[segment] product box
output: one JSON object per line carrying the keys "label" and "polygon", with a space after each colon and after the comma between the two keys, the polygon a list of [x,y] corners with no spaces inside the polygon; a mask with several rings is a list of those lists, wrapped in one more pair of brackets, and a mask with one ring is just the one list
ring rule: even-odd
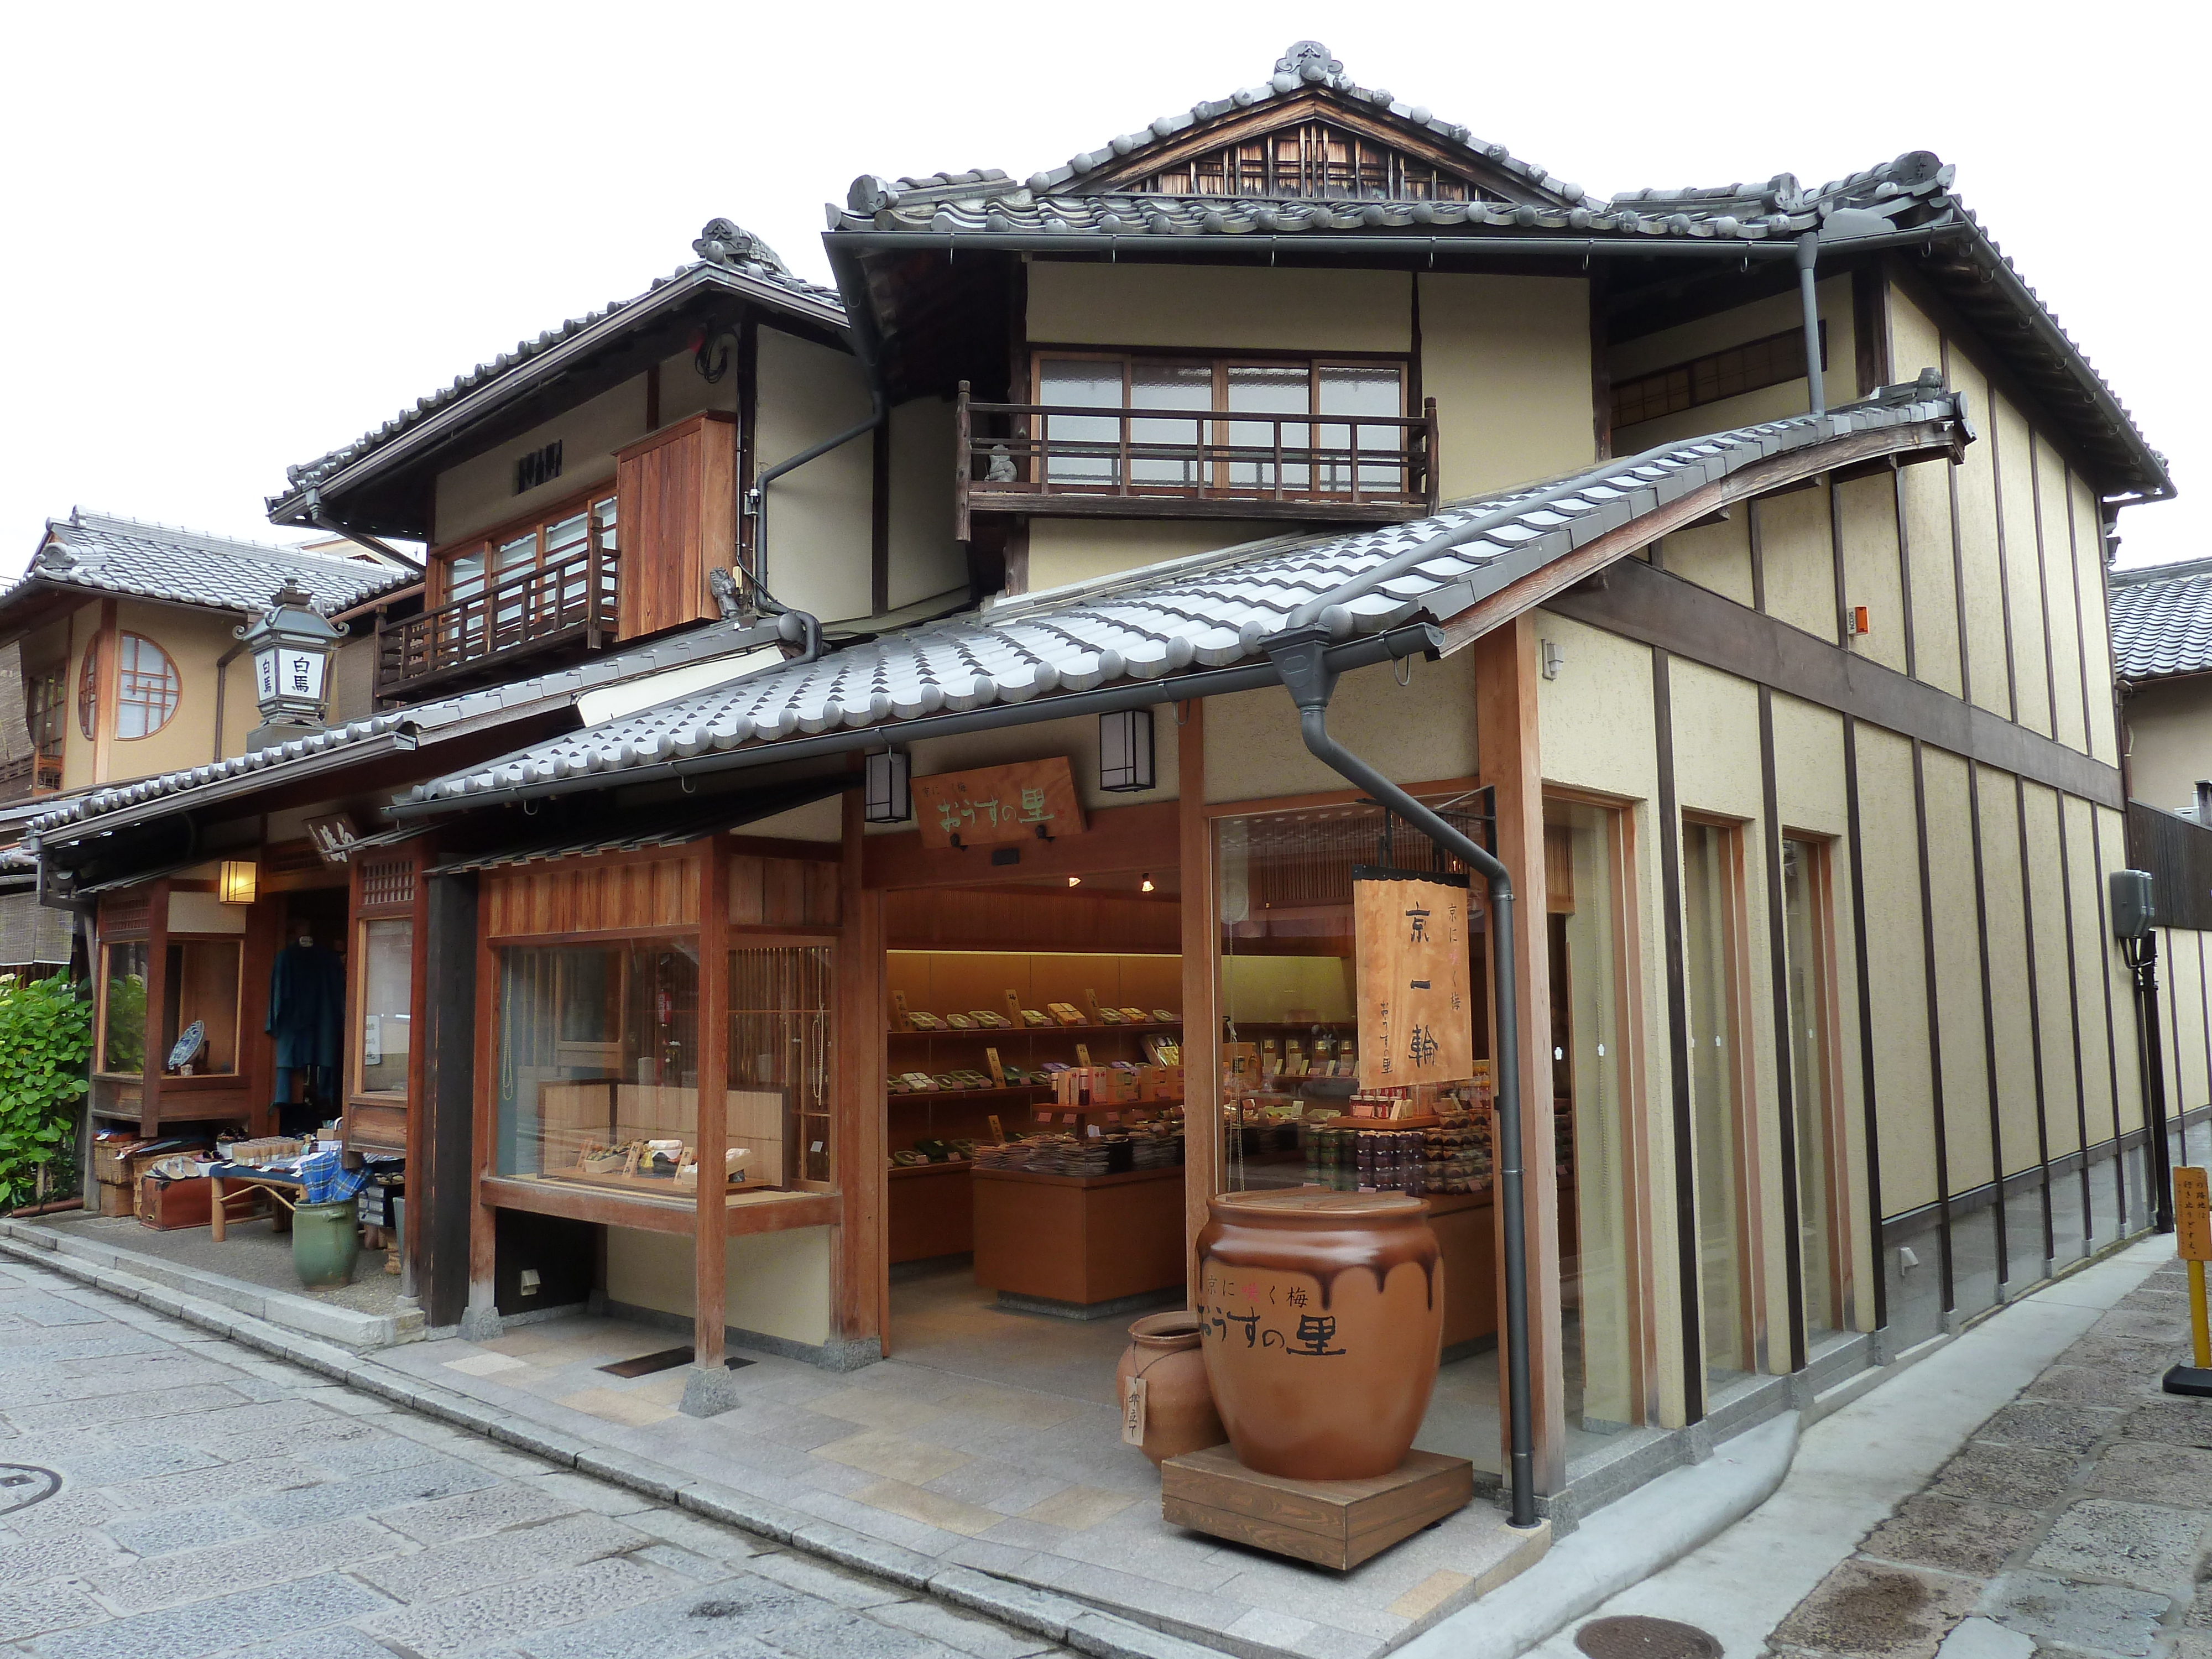
{"label": "product box", "polygon": [[92,1146],[94,1175],[101,1182],[129,1184],[132,1179],[129,1161],[131,1155],[146,1142],[135,1139],[94,1140]]}
{"label": "product box", "polygon": [[211,1208],[211,1182],[207,1177],[170,1178],[148,1174],[138,1183],[137,1218],[143,1225],[157,1231],[171,1231],[209,1225]]}
{"label": "product box", "polygon": [[106,1218],[119,1218],[134,1213],[134,1190],[128,1182],[104,1181],[97,1182],[98,1215]]}

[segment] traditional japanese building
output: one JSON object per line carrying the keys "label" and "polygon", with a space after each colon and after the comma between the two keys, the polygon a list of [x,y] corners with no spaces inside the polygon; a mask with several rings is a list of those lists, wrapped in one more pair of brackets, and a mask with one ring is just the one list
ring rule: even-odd
{"label": "traditional japanese building", "polygon": [[[1510,961],[1514,1019],[1474,1021],[1486,1147],[1442,1150],[1430,1206],[1447,1255],[1446,1398],[1491,1402],[1431,1425],[1510,1481],[1514,1357],[1528,1361],[1525,1481],[1565,1516],[1970,1320],[2146,1225],[2146,1121],[2129,985],[2106,920],[2106,876],[2125,863],[2105,565],[2118,510],[2172,494],[2162,459],[1960,199],[1951,167],[1919,150],[1814,189],[1793,178],[1601,199],[1297,44],[1259,84],[1152,122],[1055,168],[860,179],[828,216],[836,295],[809,287],[723,221],[674,279],[486,367],[375,434],[295,473],[274,518],[432,544],[422,611],[380,624],[374,719],[233,772],[91,797],[35,829],[50,869],[97,873],[104,950],[146,902],[155,825],[195,824],[203,857],[245,813],[346,814],[347,926],[410,930],[349,1020],[410,1021],[408,1070],[373,1089],[408,1125],[412,1267],[433,1326],[489,1337],[504,1317],[556,1299],[690,1323],[696,1412],[738,1401],[725,1344],[842,1368],[984,1347],[991,1308],[1066,1318],[1064,1388],[1084,1398],[1083,1321],[1190,1295],[1190,1242],[1217,1193],[1316,1179],[1316,1121],[1353,1094],[1362,1042],[1353,872],[1376,866],[1471,876],[1474,1000],[1490,1010]],[[1151,1091],[1127,1115],[1184,1125],[1178,1162],[1104,1161],[1122,1116],[1055,1082],[1076,1068]],[[1010,1163],[994,1132],[1064,1131]]]}

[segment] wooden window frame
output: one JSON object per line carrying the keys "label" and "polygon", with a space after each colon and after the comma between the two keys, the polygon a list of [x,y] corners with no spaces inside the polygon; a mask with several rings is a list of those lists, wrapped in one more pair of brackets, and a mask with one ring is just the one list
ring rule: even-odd
{"label": "wooden window frame", "polygon": [[[481,582],[488,588],[503,574],[511,574],[524,568],[544,568],[546,531],[553,525],[591,509],[602,501],[616,501],[616,533],[620,534],[622,515],[616,479],[611,473],[605,479],[526,514],[520,515],[431,550],[427,561],[431,574],[425,608],[434,610],[454,600],[453,567],[456,559],[480,550],[485,560]],[[499,545],[515,540],[523,533],[534,534],[536,544],[531,565],[518,564],[504,574],[493,571],[492,562]]]}
{"label": "wooden window frame", "polygon": [[[1830,1285],[1840,1334],[1856,1330],[1856,1236],[1851,1220],[1856,1211],[1847,1121],[1835,864],[1841,837],[1831,833],[1784,827],[1778,839],[1796,844],[1807,853],[1807,896],[1814,938],[1813,947],[1822,978],[1823,1006],[1820,1011],[1824,1049],[1822,1136],[1826,1163],[1826,1222],[1831,1242]],[[1786,962],[1773,964],[1777,974],[1786,973]]]}
{"label": "wooden window frame", "polygon": [[[411,1114],[414,1102],[422,1097],[422,1048],[416,1039],[425,1028],[422,1000],[427,967],[427,856],[420,846],[400,850],[396,856],[408,863],[413,881],[409,899],[397,902],[369,902],[362,898],[366,871],[370,866],[392,861],[394,854],[376,850],[355,854],[348,863],[349,924],[353,931],[349,961],[348,1033],[343,1097],[349,1108],[355,1103],[380,1106],[405,1105]],[[410,971],[410,1037],[407,1082],[398,1090],[368,1090],[362,1085],[366,1034],[368,956],[366,943],[369,922],[404,919],[411,924]]]}

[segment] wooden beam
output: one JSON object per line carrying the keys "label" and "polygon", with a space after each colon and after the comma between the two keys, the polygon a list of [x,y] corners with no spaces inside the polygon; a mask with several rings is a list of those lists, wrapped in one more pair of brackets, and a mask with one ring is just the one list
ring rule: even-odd
{"label": "wooden beam", "polygon": [[[152,883],[148,890],[147,960],[142,1094],[139,1123],[143,1139],[159,1138],[162,1087],[167,1045],[163,1037],[163,1017],[167,991],[167,950],[171,883],[163,878]],[[95,729],[106,732],[112,722],[104,718]],[[100,661],[106,665],[112,653],[103,646]],[[113,601],[105,605],[103,612],[112,619]]]}
{"label": "wooden beam", "polygon": [[100,602],[99,622],[95,637],[93,784],[105,784],[113,778],[112,747],[117,726],[119,678],[119,635],[117,599],[106,599]]}
{"label": "wooden beam", "polygon": [[717,835],[706,837],[695,854],[700,890],[696,1145],[699,1158],[695,1229],[695,1323],[693,1365],[719,1371],[724,1358],[726,1201],[726,1171],[729,973],[727,939],[730,902],[727,837]]}
{"label": "wooden beam", "polygon": [[1222,1136],[1219,1112],[1218,1024],[1215,1013],[1218,957],[1214,917],[1211,823],[1206,813],[1204,700],[1194,699],[1175,706],[1184,724],[1178,734],[1179,884],[1182,927],[1182,1030],[1186,1122],[1185,1151],[1184,1244],[1190,1306],[1199,1305],[1200,1279],[1194,1246],[1199,1231],[1208,1220],[1210,1198],[1219,1189]]}
{"label": "wooden beam", "polygon": [[874,1343],[887,1356],[890,1329],[886,1140],[883,894],[865,885],[865,791],[854,787],[842,794],[842,836],[839,892],[842,938],[836,952],[836,1053],[832,1171],[840,1196],[838,1224],[833,1234],[832,1340],[848,1345]]}
{"label": "wooden beam", "polygon": [[[1514,918],[1522,1086],[1521,1114],[1527,1255],[1529,1371],[1532,1395],[1535,1483],[1539,1492],[1559,1492],[1565,1482],[1564,1386],[1559,1240],[1559,1198],[1552,1093],[1548,915],[1537,694],[1537,649],[1534,617],[1523,613],[1495,628],[1474,642],[1475,719],[1481,781],[1496,790],[1497,854],[1512,874],[1516,895]],[[1508,1344],[1500,1340],[1499,1399],[1505,1398]],[[1510,1456],[1504,1413],[1500,1412],[1501,1455]],[[1502,1236],[1496,1254],[1502,1270],[1505,1253]],[[1506,1305],[1501,1281],[1498,1305]]]}
{"label": "wooden beam", "polygon": [[1051,840],[1007,844],[1020,854],[1018,866],[994,866],[992,848],[932,849],[921,847],[919,831],[866,836],[863,866],[865,885],[870,889],[970,885],[1056,876],[1160,869],[1176,861],[1181,833],[1178,802],[1161,801],[1091,811],[1085,830]]}
{"label": "wooden beam", "polygon": [[468,1287],[464,1324],[495,1320],[495,1219],[489,1189],[492,1180],[497,1103],[494,1091],[499,1071],[496,1053],[498,953],[483,936],[479,921],[476,949],[476,1058],[469,1167],[476,1189],[469,1194]]}

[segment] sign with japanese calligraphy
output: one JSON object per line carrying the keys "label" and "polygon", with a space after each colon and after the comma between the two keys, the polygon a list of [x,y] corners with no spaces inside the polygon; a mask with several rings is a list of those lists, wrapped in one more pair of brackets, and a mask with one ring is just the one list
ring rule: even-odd
{"label": "sign with japanese calligraphy", "polygon": [[1063,757],[912,779],[910,793],[923,846],[937,848],[1019,842],[1081,833],[1085,826],[1069,762]]}
{"label": "sign with japanese calligraphy", "polygon": [[1352,885],[1359,1028],[1358,1081],[1362,1088],[1401,1087],[1468,1079],[1474,1072],[1472,1006],[1469,988],[1469,896],[1467,878],[1363,866],[1355,870]]}
{"label": "sign with japanese calligraphy", "polygon": [[2173,1170],[2177,1256],[2183,1261],[2212,1261],[2212,1183],[2209,1183],[2206,1168],[2197,1166],[2179,1166]]}

